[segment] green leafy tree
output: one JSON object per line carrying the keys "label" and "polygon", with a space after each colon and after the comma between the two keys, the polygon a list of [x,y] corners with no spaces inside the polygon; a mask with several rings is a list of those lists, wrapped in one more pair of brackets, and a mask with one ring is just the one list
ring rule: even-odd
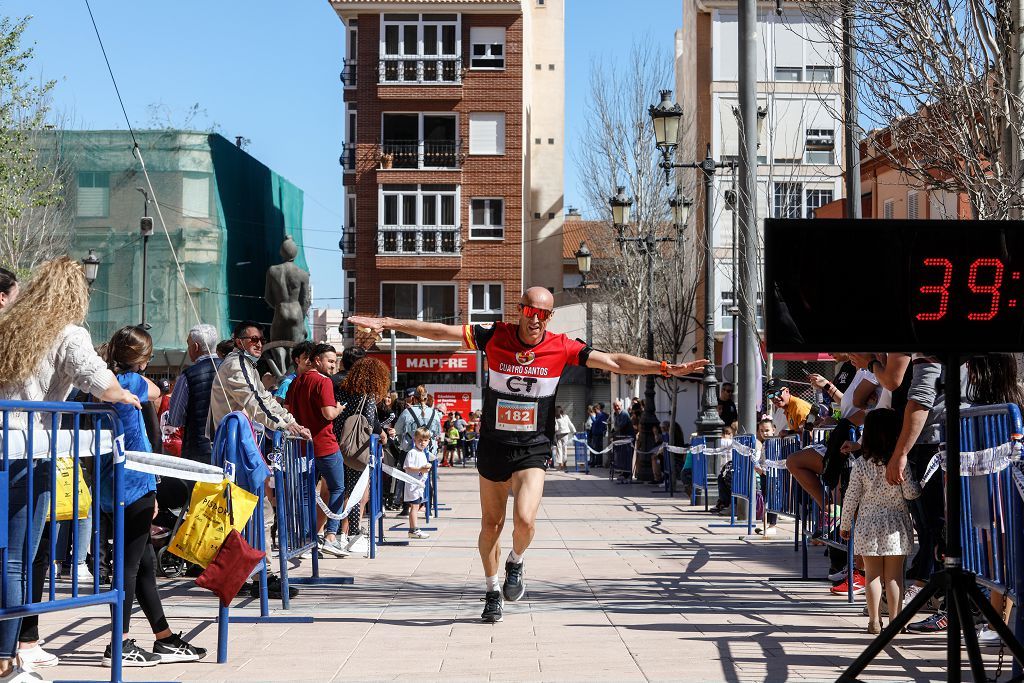
{"label": "green leafy tree", "polygon": [[24,275],[40,262],[66,252],[71,237],[71,218],[64,192],[69,170],[60,153],[60,133],[47,120],[54,81],[33,81],[27,74],[34,55],[33,47],[23,45],[23,37],[30,18],[0,18],[0,264]]}

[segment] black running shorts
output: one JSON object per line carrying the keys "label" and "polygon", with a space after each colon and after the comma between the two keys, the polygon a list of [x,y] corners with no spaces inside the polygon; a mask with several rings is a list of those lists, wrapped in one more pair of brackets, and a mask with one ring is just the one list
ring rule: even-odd
{"label": "black running shorts", "polygon": [[477,467],[479,474],[490,481],[499,482],[505,482],[509,480],[514,472],[532,468],[545,469],[546,463],[551,454],[551,446],[548,442],[527,446],[514,446],[487,439],[481,439],[478,446],[477,455]]}

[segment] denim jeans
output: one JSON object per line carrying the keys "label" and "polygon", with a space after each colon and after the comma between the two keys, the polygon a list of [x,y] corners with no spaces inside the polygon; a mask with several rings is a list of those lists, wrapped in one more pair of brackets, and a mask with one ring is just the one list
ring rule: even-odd
{"label": "denim jeans", "polygon": [[[86,562],[86,557],[90,549],[92,526],[91,514],[76,521],[70,520],[57,523],[57,547],[58,555],[55,559],[62,561],[69,567],[72,561],[76,564],[82,564]],[[77,524],[77,537],[78,543],[74,550],[74,558],[70,557],[67,551],[71,549],[72,541],[72,526]],[[68,576],[70,576],[70,568],[67,568]]]}
{"label": "denim jeans", "polygon": [[[25,604],[27,584],[26,576],[32,565],[38,548],[49,505],[49,468],[45,466],[45,460],[37,457],[34,461],[33,484],[33,503],[32,520],[28,519],[28,469],[26,461],[13,460],[9,461],[9,480],[7,574],[4,590],[6,608],[13,608]],[[0,658],[14,658],[17,653],[17,643],[22,619],[8,619],[0,621]],[[31,530],[31,546],[26,550],[26,537]]]}
{"label": "denim jeans", "polygon": [[[344,508],[344,490],[345,492],[343,459],[340,450],[332,454],[315,458],[315,465],[318,476],[325,480],[329,493],[328,506],[332,512],[336,514]],[[341,524],[340,520],[328,518],[326,522],[325,533],[330,534],[337,534]]]}

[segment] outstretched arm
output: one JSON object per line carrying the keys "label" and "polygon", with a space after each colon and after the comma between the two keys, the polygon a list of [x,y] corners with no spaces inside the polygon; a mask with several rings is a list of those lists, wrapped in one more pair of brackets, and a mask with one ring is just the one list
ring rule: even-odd
{"label": "outstretched arm", "polygon": [[[662,365],[660,361],[649,360],[622,353],[608,353],[594,350],[590,353],[586,367],[604,370],[618,374],[627,375],[645,375],[662,373]],[[695,371],[703,369],[710,362],[704,358],[687,363],[667,364],[666,368],[669,375],[679,377],[685,376]]]}
{"label": "outstretched arm", "polygon": [[350,316],[347,321],[359,328],[367,329],[380,335],[384,330],[393,330],[437,341],[448,341],[463,342],[463,328],[459,326],[390,318],[362,316]]}

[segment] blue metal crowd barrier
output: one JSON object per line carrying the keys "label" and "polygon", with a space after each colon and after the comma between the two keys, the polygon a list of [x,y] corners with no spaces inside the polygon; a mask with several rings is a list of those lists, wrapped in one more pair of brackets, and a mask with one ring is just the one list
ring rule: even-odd
{"label": "blue metal crowd barrier", "polygon": [[[317,511],[318,480],[312,443],[301,438],[274,432],[274,450],[271,461],[274,466],[275,513],[277,522],[279,565],[283,609],[290,609],[290,586],[314,584],[349,585],[354,582],[353,577],[320,577],[319,566]],[[289,562],[300,558],[307,554],[311,559],[311,577],[292,577]]]}
{"label": "blue metal crowd barrier", "polygon": [[369,476],[369,517],[367,521],[369,546],[369,558],[375,559],[379,541],[383,538],[384,524],[383,483],[382,469],[383,455],[382,443],[377,435],[371,435],[371,442],[369,464],[366,466],[370,469]]}
{"label": "blue metal crowd barrier", "polygon": [[[230,607],[220,607],[218,617],[218,640],[217,663],[227,663],[229,623],[234,622],[245,623],[271,621],[268,590],[268,564],[265,557],[254,572],[252,576],[258,576],[260,591],[259,598],[260,618],[230,617]],[[235,462],[237,466],[243,435],[242,430],[252,430],[251,424],[237,414],[233,413],[225,417],[216,433],[213,445],[212,464],[222,468],[226,462]],[[266,540],[264,510],[265,494],[263,484],[251,493],[257,496],[257,503],[252,516],[243,530],[242,535],[248,544],[255,549],[266,552]]]}
{"label": "blue metal crowd barrier", "polygon": [[574,436],[573,440],[574,452],[574,465],[576,473],[582,471],[589,474],[589,463],[590,457],[587,440],[587,432],[577,432]]}
{"label": "blue metal crowd barrier", "polygon": [[[1024,488],[1016,484],[1024,484],[1024,479],[1015,483],[1013,479],[1022,477],[1022,464],[1018,461],[995,473],[962,476],[961,495],[961,535],[963,567],[976,574],[978,582],[1011,598],[1016,607],[1024,591]],[[1010,444],[1024,432],[1024,423],[1018,406],[1010,404],[965,408],[961,410],[960,431],[960,449],[963,454]],[[1018,639],[1024,637],[1024,615],[1018,606],[1014,629]]]}
{"label": "blue metal crowd barrier", "polygon": [[700,490],[703,498],[705,511],[709,510],[709,495],[707,459],[703,451],[705,443],[704,437],[693,437],[690,446],[690,457],[692,477],[691,494],[691,505],[696,505],[697,491]]}
{"label": "blue metal crowd barrier", "polygon": [[[753,531],[753,522],[755,513],[757,485],[753,450],[755,443],[755,436],[747,434],[735,436],[732,451],[733,470],[731,483],[732,487],[730,502],[730,526],[736,526],[736,508],[735,501],[738,499],[747,501],[747,535],[751,535]],[[741,452],[737,445],[749,450]]]}
{"label": "blue metal crowd barrier", "polygon": [[[0,437],[2,441],[2,469],[0,473],[0,508],[5,518],[0,527],[0,620],[19,619],[29,616],[106,604],[111,606],[111,681],[120,682],[122,678],[124,531],[124,477],[123,429],[115,409],[110,405],[63,402],[0,401]],[[39,513],[37,505],[48,506],[50,521],[57,518],[58,461],[68,451],[72,460],[71,524],[72,560],[80,556],[79,544],[83,539],[78,538],[80,467],[83,456],[83,417],[91,421],[91,434],[85,443],[91,446],[92,467],[92,519],[93,579],[91,593],[84,593],[79,584],[77,561],[72,561],[71,588],[58,591],[53,569],[58,535],[52,530],[45,550],[50,573],[48,600],[34,599],[33,572],[41,532],[32,522]],[[110,589],[100,589],[100,549],[107,540],[101,537],[98,522],[101,518],[100,493],[103,484],[101,460],[109,453],[113,461],[111,477],[113,542]],[[24,540],[15,548],[9,534],[12,496],[21,486],[12,490],[10,484],[24,476],[26,530]],[[11,580],[20,581],[25,591],[22,604],[8,604],[7,592],[3,587]],[[20,566],[17,578],[10,575],[18,563],[12,556],[20,552]],[[111,444],[103,444],[102,432],[111,433]]]}

